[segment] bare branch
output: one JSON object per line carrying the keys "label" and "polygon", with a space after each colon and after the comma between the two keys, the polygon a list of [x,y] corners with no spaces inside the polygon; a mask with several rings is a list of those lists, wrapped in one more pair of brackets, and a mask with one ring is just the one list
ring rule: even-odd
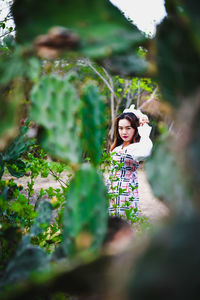
{"label": "bare branch", "polygon": [[52,176],[59,182],[62,187],[64,183],[65,187],[67,187],[66,183],[61,179],[59,178],[58,177],[53,170],[49,168],[49,170]]}
{"label": "bare branch", "polygon": [[[127,99],[125,108],[129,108],[130,105],[132,100],[131,93],[129,89],[126,96],[126,100]],[[125,80],[125,87],[124,88],[125,90],[128,89],[128,88],[131,83],[131,81],[129,80]]]}
{"label": "bare branch", "polygon": [[144,105],[145,106],[153,100],[157,91],[158,87],[156,87],[153,92],[150,98],[147,100],[140,106],[137,108],[141,110],[143,107],[144,109]]}
{"label": "bare branch", "polygon": [[109,74],[106,69],[102,67],[103,70],[106,75],[107,76],[110,83],[111,89],[112,89],[111,94],[111,127],[109,133],[110,139],[113,140],[114,134],[114,126],[116,114],[115,115],[114,102],[114,98],[116,97],[114,91],[114,86],[112,78]]}
{"label": "bare branch", "polygon": [[119,109],[119,106],[121,102],[121,100],[122,99],[118,98],[117,97],[116,102],[115,115],[116,115]]}
{"label": "bare branch", "polygon": [[11,31],[6,32],[0,36],[0,38],[1,38],[9,34],[14,32],[16,30],[14,29]]}
{"label": "bare branch", "polygon": [[138,81],[138,91],[137,104],[137,109],[139,107],[140,99],[141,86],[140,85],[140,78]]}
{"label": "bare branch", "polygon": [[99,76],[103,81],[111,92],[112,93],[114,93],[114,91],[108,82],[97,70],[88,59],[83,61]]}
{"label": "bare branch", "polygon": [[114,102],[114,98],[116,98],[114,90],[114,87],[113,82],[111,77],[108,73],[104,68],[102,68],[104,72],[108,78],[109,82],[101,75],[93,65],[89,60],[90,59],[85,59],[84,62],[100,77],[110,91],[111,93],[111,104],[110,102],[111,108],[111,127],[109,133],[110,139],[113,140],[114,134],[114,127],[115,115]]}

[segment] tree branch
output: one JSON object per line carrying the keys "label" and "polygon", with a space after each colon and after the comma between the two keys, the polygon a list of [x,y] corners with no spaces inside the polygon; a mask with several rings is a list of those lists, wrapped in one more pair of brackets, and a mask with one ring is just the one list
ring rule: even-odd
{"label": "tree branch", "polygon": [[14,32],[16,30],[14,29],[11,31],[6,32],[0,36],[0,39],[5,36],[9,34]]}
{"label": "tree branch", "polygon": [[113,140],[114,134],[114,126],[116,114],[115,115],[114,100],[115,96],[116,98],[114,91],[114,87],[112,78],[109,74],[106,69],[102,67],[103,70],[106,75],[107,76],[110,83],[111,89],[111,127],[109,133],[110,139]]}
{"label": "tree branch", "polygon": [[137,108],[141,110],[143,107],[144,109],[144,105],[145,106],[153,100],[157,91],[158,87],[156,87],[153,92],[150,98],[147,100],[140,106]]}
{"label": "tree branch", "polygon": [[111,92],[114,93],[114,91],[110,85],[107,81],[96,69],[89,60],[84,60],[85,63],[99,76],[103,81]]}
{"label": "tree branch", "polygon": [[139,107],[140,99],[140,94],[141,90],[140,83],[140,78],[138,81],[138,88],[137,101],[137,109]]}

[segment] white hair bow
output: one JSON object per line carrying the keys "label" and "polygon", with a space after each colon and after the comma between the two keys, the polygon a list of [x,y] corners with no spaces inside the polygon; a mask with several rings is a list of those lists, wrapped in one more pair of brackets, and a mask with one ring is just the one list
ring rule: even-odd
{"label": "white hair bow", "polygon": [[124,110],[123,113],[129,113],[127,112],[132,113],[134,113],[138,119],[142,119],[144,117],[148,117],[146,115],[142,113],[139,109],[137,110],[136,111],[135,106],[133,103],[129,108]]}

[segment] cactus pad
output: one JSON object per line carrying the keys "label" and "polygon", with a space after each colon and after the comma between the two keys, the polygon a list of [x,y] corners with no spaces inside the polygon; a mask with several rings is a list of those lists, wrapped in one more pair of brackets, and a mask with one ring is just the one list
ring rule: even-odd
{"label": "cactus pad", "polygon": [[102,150],[103,141],[105,133],[105,105],[102,97],[97,87],[92,85],[88,85],[84,90],[83,99],[82,119],[83,125],[83,131],[82,135],[83,147],[84,150],[90,158],[93,164],[97,164],[99,161],[101,156]]}
{"label": "cactus pad", "polygon": [[30,113],[32,119],[40,125],[43,129],[40,136],[39,136],[42,147],[51,155],[73,163],[79,162],[81,153],[78,138],[80,134],[79,120],[78,111],[79,113],[80,100],[75,90],[68,80],[57,76],[46,76],[48,75],[42,77],[40,81],[33,88],[31,92],[31,97],[32,105]]}
{"label": "cactus pad", "polygon": [[107,223],[107,210],[105,190],[103,179],[96,169],[89,164],[84,164],[77,172],[72,182],[67,196],[67,200],[64,212],[64,218],[63,222],[64,226],[64,247],[66,254],[73,255],[81,251],[89,248],[95,250],[101,245],[106,229]]}

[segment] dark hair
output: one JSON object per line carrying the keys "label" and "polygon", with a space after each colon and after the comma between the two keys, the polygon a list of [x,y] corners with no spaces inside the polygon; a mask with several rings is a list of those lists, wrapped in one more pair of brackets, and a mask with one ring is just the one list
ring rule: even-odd
{"label": "dark hair", "polygon": [[110,151],[111,151],[116,147],[122,144],[123,142],[123,141],[120,136],[119,133],[118,129],[119,121],[123,119],[127,119],[130,123],[132,128],[136,129],[132,139],[131,143],[138,142],[140,141],[140,138],[137,127],[139,127],[139,120],[134,113],[128,112],[127,113],[123,113],[118,116],[115,121],[114,141],[111,146]]}

